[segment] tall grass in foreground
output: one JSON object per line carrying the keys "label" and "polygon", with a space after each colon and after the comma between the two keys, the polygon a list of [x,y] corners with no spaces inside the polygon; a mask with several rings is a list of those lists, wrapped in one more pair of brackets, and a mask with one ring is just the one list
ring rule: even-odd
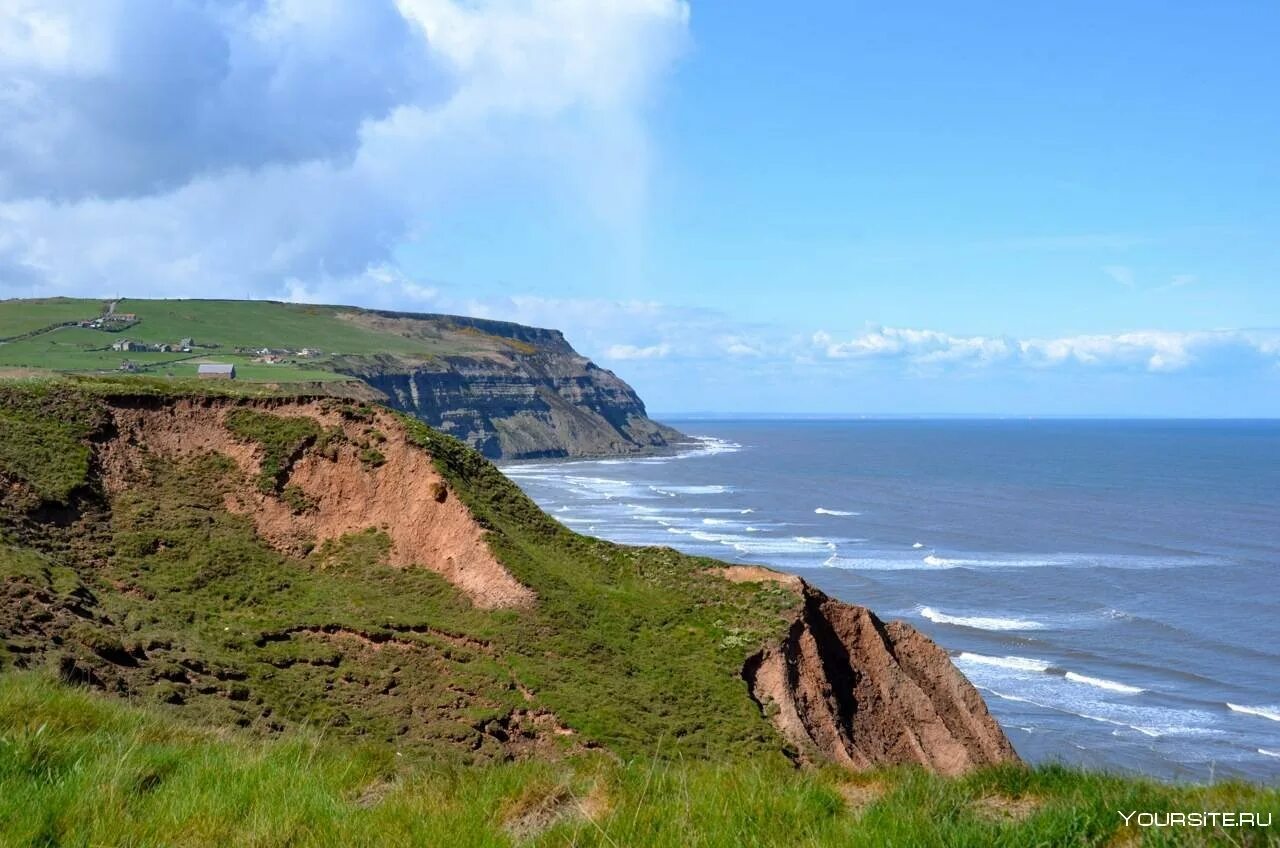
{"label": "tall grass in foreground", "polygon": [[717,764],[657,759],[620,763],[600,754],[567,760],[465,768],[400,757],[391,748],[341,745],[301,733],[267,742],[243,734],[192,729],[140,708],[61,686],[38,674],[0,674],[0,844],[7,846],[507,846],[773,846],[1276,845],[1276,828],[1214,830],[1127,830],[1115,811],[1254,810],[1280,818],[1280,791],[1232,783],[1206,787],[1181,787],[1057,768],[999,768],[957,780],[943,780],[916,770],[893,770],[853,776],[834,770],[794,771],[770,761]]}

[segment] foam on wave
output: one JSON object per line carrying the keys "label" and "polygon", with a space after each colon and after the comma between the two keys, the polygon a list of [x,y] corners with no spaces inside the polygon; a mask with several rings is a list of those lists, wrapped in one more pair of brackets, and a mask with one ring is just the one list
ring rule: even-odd
{"label": "foam on wave", "polygon": [[836,510],[819,506],[814,511],[815,514],[841,517],[856,516],[862,514],[855,511]]}
{"label": "foam on wave", "polygon": [[1234,704],[1227,701],[1226,705],[1230,711],[1238,713],[1262,718],[1274,721],[1280,722],[1280,707],[1262,707]]}
{"label": "foam on wave", "polygon": [[1043,629],[1045,625],[1040,622],[1028,619],[1011,618],[987,616],[961,616],[948,614],[928,606],[919,608],[920,615],[929,620],[939,623],[992,631],[1029,630]]}
{"label": "foam on wave", "polygon": [[1067,680],[1096,687],[1102,689],[1123,694],[1139,694],[1146,691],[1142,688],[1100,678],[1092,677],[1076,673],[1068,670],[1064,675]]}
{"label": "foam on wave", "polygon": [[968,652],[962,652],[955,657],[956,663],[969,663],[994,666],[1011,670],[1042,673],[1047,671],[1051,668],[1051,664],[1042,660],[1015,656],[996,657]]}

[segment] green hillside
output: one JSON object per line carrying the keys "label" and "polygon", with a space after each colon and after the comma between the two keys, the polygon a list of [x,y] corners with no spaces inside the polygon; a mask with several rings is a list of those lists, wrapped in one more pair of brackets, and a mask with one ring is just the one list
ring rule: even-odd
{"label": "green hillside", "polygon": [[[151,377],[194,377],[198,362],[228,362],[236,365],[238,379],[254,382],[299,382],[350,379],[334,371],[350,364],[350,357],[392,357],[408,362],[428,362],[443,356],[531,353],[528,343],[487,332],[445,316],[394,317],[355,308],[257,301],[205,300],[141,300],[99,301],[83,299],[0,300],[0,369],[36,369],[65,373],[94,374],[119,371],[126,362]],[[150,347],[169,344],[174,350],[113,351],[113,344],[126,340]],[[94,322],[107,316],[130,316],[129,320],[105,320],[98,326],[77,326],[82,322]],[[182,339],[192,339],[191,350],[180,350]],[[269,363],[258,351],[271,350]]]}

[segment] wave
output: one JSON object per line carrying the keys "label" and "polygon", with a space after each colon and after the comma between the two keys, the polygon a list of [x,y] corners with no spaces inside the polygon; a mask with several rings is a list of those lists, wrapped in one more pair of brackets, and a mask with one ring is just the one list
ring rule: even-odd
{"label": "wave", "polygon": [[959,566],[947,564],[928,565],[917,559],[891,556],[862,555],[855,557],[843,557],[835,558],[826,564],[833,567],[849,570],[876,571],[909,571],[954,568]]}
{"label": "wave", "polygon": [[670,517],[659,515],[644,514],[635,516],[633,520],[659,524],[664,527],[670,527],[676,524],[676,520]]}
{"label": "wave", "polygon": [[742,537],[730,534],[720,534],[710,533],[699,530],[674,527],[666,527],[667,533],[690,537],[698,541],[725,544],[732,544],[744,538]]}
{"label": "wave", "polygon": [[702,523],[706,525],[713,525],[717,526],[730,525],[735,523],[725,519],[703,518]]}
{"label": "wave", "polygon": [[999,667],[1012,670],[1043,673],[1048,671],[1051,667],[1050,663],[1037,659],[1014,656],[995,657],[968,652],[962,652],[955,657],[956,662],[966,662]]}
{"label": "wave", "polygon": [[1147,691],[1142,688],[1099,678],[1095,678],[1069,671],[1064,675],[1067,680],[1078,683],[1094,686],[1098,688],[1123,694],[1139,694]]}
{"label": "wave", "polygon": [[1024,703],[1089,720],[1130,729],[1152,738],[1160,737],[1166,732],[1175,732],[1179,730],[1197,730],[1197,728],[1183,727],[1160,729],[1147,726],[1128,723],[1114,719],[1068,709],[1056,704],[1048,703],[1029,698],[1001,692],[990,688],[980,686],[979,688],[996,697],[1013,702]]}
{"label": "wave", "polygon": [[665,485],[661,486],[654,485],[649,487],[652,492],[670,497],[675,497],[681,495],[702,495],[723,494],[733,491],[731,487],[723,485],[700,485],[678,486]]}
{"label": "wave", "polygon": [[1063,561],[1055,559],[978,558],[966,558],[940,557],[934,554],[928,554],[922,560],[926,565],[946,567],[1031,567],[1067,564]]}
{"label": "wave", "polygon": [[[792,537],[791,539],[739,537],[731,546],[740,553],[751,555],[800,556],[811,557],[824,551],[836,552],[837,543],[830,539],[814,537]],[[750,532],[753,528],[745,528]]]}
{"label": "wave", "polygon": [[1257,751],[1259,754],[1270,757],[1280,758],[1280,751],[1274,751],[1262,748],[1258,748]]}
{"label": "wave", "polygon": [[1262,718],[1274,721],[1280,722],[1280,708],[1274,707],[1261,707],[1242,705],[1227,702],[1226,705],[1230,711]]}
{"label": "wave", "polygon": [[912,546],[913,549],[921,549],[925,547],[922,543],[918,542],[914,542]]}
{"label": "wave", "polygon": [[1111,692],[1129,695],[1139,694],[1148,691],[1140,687],[1105,679],[1062,670],[1043,660],[1014,656],[995,657],[967,652],[962,652],[955,657],[957,664],[972,663],[1022,672],[1040,673],[1063,677],[1067,681],[1090,686]]}
{"label": "wave", "polygon": [[732,544],[738,542],[742,537],[729,534],[721,534],[709,533],[697,530],[693,530],[688,533],[690,537],[700,541],[727,544]]}
{"label": "wave", "polygon": [[836,546],[832,540],[820,537],[815,537],[795,536],[794,541],[807,545],[813,545],[825,547],[833,550]]}
{"label": "wave", "polygon": [[1025,630],[1034,630],[1043,629],[1045,625],[1037,621],[1026,619],[978,616],[959,616],[946,614],[932,607],[924,606],[919,609],[920,615],[929,620],[939,623],[992,631]]}
{"label": "wave", "polygon": [[845,517],[861,515],[861,513],[853,511],[847,511],[830,509],[823,507],[819,507],[814,510],[814,514]]}
{"label": "wave", "polygon": [[728,440],[710,436],[699,436],[695,435],[690,437],[698,443],[697,447],[681,451],[674,456],[680,459],[737,452],[743,448],[741,444]]}

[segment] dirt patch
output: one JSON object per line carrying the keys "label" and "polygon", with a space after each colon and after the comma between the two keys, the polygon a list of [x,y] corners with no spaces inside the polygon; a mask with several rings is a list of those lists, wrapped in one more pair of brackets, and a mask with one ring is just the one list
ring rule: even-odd
{"label": "dirt patch", "polygon": [[557,759],[568,746],[577,750],[591,746],[580,746],[571,740],[575,732],[563,724],[556,715],[548,711],[539,709],[527,710],[517,709],[505,716],[478,724],[475,729],[498,743],[508,758],[521,760],[532,759]]}
{"label": "dirt patch", "polygon": [[[299,555],[311,546],[374,527],[390,537],[389,565],[402,567],[419,566],[435,571],[462,590],[480,608],[526,607],[536,599],[532,591],[518,582],[494,557],[485,539],[485,532],[435,468],[428,453],[410,441],[398,418],[378,410],[362,420],[345,420],[329,402],[317,401],[273,405],[268,411],[282,417],[308,417],[327,428],[340,428],[342,435],[327,452],[309,450],[294,462],[286,480],[290,498],[248,487],[227,496],[227,509],[251,516],[260,536],[281,551]],[[225,413],[236,406],[234,401],[184,400],[158,408],[113,408],[116,435],[102,446],[98,456],[107,490],[116,492],[139,480],[147,455],[185,457],[214,452],[230,457],[250,480],[258,474],[262,451],[256,444],[235,438],[224,426]],[[368,462],[370,449],[360,447],[376,434],[379,463]]]}
{"label": "dirt patch", "polygon": [[858,814],[878,801],[887,793],[887,789],[882,783],[871,783],[859,784],[849,783],[840,785],[838,790],[850,811]]}
{"label": "dirt patch", "polygon": [[1043,800],[1033,796],[1010,797],[1003,795],[988,795],[973,802],[974,811],[982,817],[993,821],[1020,822],[1035,814],[1043,805]]}
{"label": "dirt patch", "polygon": [[797,576],[783,573],[761,566],[743,565],[711,569],[711,572],[735,583],[754,582],[772,582],[780,584],[800,594],[803,584],[802,580]]}
{"label": "dirt patch", "polygon": [[299,626],[275,633],[264,634],[259,641],[263,643],[288,639],[295,634],[307,634],[339,643],[348,642],[370,650],[380,650],[385,644],[410,649],[426,647],[423,643],[400,637],[395,633],[409,633],[428,636],[456,647],[490,653],[492,648],[488,642],[454,634],[426,626],[391,627],[391,632],[365,632],[337,625]]}
{"label": "dirt patch", "polygon": [[568,787],[562,786],[540,797],[534,796],[517,800],[504,816],[504,829],[517,842],[530,841],[558,824],[576,820],[580,822],[597,822],[607,814],[611,807],[608,797],[602,785],[598,783],[586,795],[580,796],[573,794]]}
{"label": "dirt patch", "polygon": [[961,774],[983,765],[1018,761],[1016,753],[975,689],[952,664],[946,653],[929,639],[902,622],[884,623],[867,609],[839,602],[804,584],[803,601],[786,638],[750,658],[742,671],[753,696],[794,747],[801,762],[829,760],[859,771],[879,765],[918,764],[944,775]]}

